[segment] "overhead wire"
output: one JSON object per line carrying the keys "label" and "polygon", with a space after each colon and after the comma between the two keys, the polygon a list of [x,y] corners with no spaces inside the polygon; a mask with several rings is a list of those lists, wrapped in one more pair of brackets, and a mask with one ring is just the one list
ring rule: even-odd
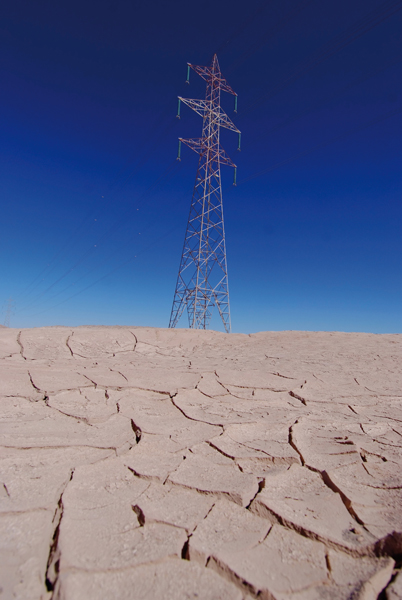
{"label": "overhead wire", "polygon": [[[25,288],[16,295],[16,300],[24,295],[25,299],[40,285],[43,279],[39,279],[47,272],[47,275],[54,269],[60,257],[64,256],[66,249],[72,246],[73,242],[83,234],[83,230],[88,227],[88,219],[98,211],[99,205],[99,198],[97,197],[91,205],[89,210],[82,220],[80,224],[75,230],[67,239],[63,245],[48,264],[40,272]],[[164,129],[160,132],[155,141],[146,153],[142,157],[136,166],[122,184],[122,187],[143,167],[153,154],[155,146],[159,141],[168,131],[173,125],[175,119],[171,118]],[[131,157],[126,163],[125,167],[121,169],[115,178],[109,186],[108,191],[104,190],[104,194],[108,195],[119,182],[132,161]],[[165,118],[167,114],[167,109],[161,112],[160,117],[155,124],[155,129],[158,125],[158,130],[160,129],[159,122]],[[84,234],[88,234],[87,228]],[[93,220],[90,224],[94,225]],[[103,194],[102,198],[106,197]]]}
{"label": "overhead wire", "polygon": [[[160,242],[167,238],[173,232],[178,230],[181,226],[179,223],[178,225],[171,228],[163,235],[158,237],[158,241],[153,241],[140,250],[136,250],[136,254],[130,258],[122,262],[102,276],[82,289],[67,298],[52,306],[40,312],[27,316],[30,317],[37,316],[55,308],[86,291],[98,283],[99,283],[119,270],[128,264],[134,262],[136,258],[150,248],[154,248]],[[177,201],[173,204],[178,204],[188,197],[188,193]],[[152,228],[155,222],[153,221],[148,228],[144,229],[144,230]],[[83,279],[87,274],[80,278]]]}
{"label": "overhead wire", "polygon": [[[76,297],[115,273],[127,265],[133,262],[147,250],[156,246],[168,237],[174,232],[181,228],[181,223],[169,229],[164,235],[158,237],[158,241],[153,241],[140,250],[136,250],[136,254],[128,259],[122,262],[102,276],[67,298],[54,305],[40,312],[27,316],[30,317],[37,316],[55,308]],[[178,204],[188,197],[188,193],[186,195],[178,199],[174,204]],[[147,229],[151,229],[155,222],[153,221]],[[232,186],[229,188],[225,188],[225,192],[232,188]],[[85,278],[83,276],[79,279]]]}
{"label": "overhead wire", "polygon": [[279,168],[293,161],[303,157],[329,145],[376,124],[394,116],[402,112],[402,107],[397,108],[383,115],[375,118],[367,123],[360,125],[330,139],[320,143],[300,152],[295,155],[277,163],[250,176],[238,182],[237,186],[243,184]]}
{"label": "overhead wire", "polygon": [[[77,279],[69,284],[61,290],[52,295],[48,300],[51,300],[56,297],[63,293],[75,285],[80,281],[98,269],[100,265],[98,264],[93,266]],[[141,227],[143,233],[147,231],[152,228],[156,223],[153,217],[149,227]],[[163,183],[165,184],[169,182],[177,173],[177,169],[172,172],[171,170],[170,178],[164,179]],[[24,310],[31,307],[35,305],[35,302],[31,302],[28,306],[25,306]],[[109,256],[109,259],[118,253],[118,250],[117,250]],[[95,246],[98,247],[99,243]],[[71,272],[74,270],[72,268]],[[101,264],[104,266],[104,263]]]}
{"label": "overhead wire", "polygon": [[[97,240],[97,244],[93,244],[86,252],[55,281],[26,304],[21,307],[18,311],[24,311],[30,307],[63,280],[87,259],[88,257],[93,255],[96,251],[95,249],[106,239],[110,237],[111,234],[115,232],[125,223],[132,210],[131,206],[127,211],[126,210],[115,223],[104,232],[101,238]],[[156,181],[152,183],[150,187],[136,200],[136,208],[138,209],[141,204],[138,204],[153,192],[167,177],[173,169],[180,167],[175,159],[160,176]]]}
{"label": "overhead wire", "polygon": [[[73,240],[80,236],[81,232],[88,218],[93,214],[95,205],[97,207],[97,200],[95,200],[88,214],[83,220],[80,227],[75,232],[67,241],[51,261],[31,282],[27,287],[18,294],[18,299],[21,295],[28,296],[43,282],[41,278],[47,271],[49,275],[49,268],[54,267],[50,270],[54,270],[58,259],[65,254],[66,248],[72,244]],[[259,15],[261,15],[272,0],[267,0],[254,11],[242,24],[216,51],[220,52],[236,39]],[[33,302],[44,295],[80,264],[92,253],[92,249],[89,249],[82,258],[71,267],[58,279],[45,290],[35,297]],[[129,166],[131,160],[130,158],[127,164],[120,170],[110,185],[112,189],[119,181]],[[125,180],[123,186],[128,182],[147,160],[145,156]],[[162,112],[159,121],[163,119],[167,110]],[[166,130],[172,126],[174,120],[164,129]],[[32,300],[28,305],[32,306]],[[32,288],[30,292],[26,293]],[[22,305],[24,308],[24,301]]]}
{"label": "overhead wire", "polygon": [[[238,182],[237,185],[241,185],[275,170],[292,162],[340,140],[346,138],[367,128],[375,125],[402,112],[402,105],[396,109],[390,111],[384,115],[375,118],[370,121],[323,142],[275,164]],[[133,261],[150,247],[154,247],[158,243],[152,242],[147,246],[138,252],[135,256],[122,263],[95,281],[66,299],[55,305],[50,308],[30,316],[36,316],[59,306],[91,288]],[[172,233],[177,230],[179,226],[171,228],[165,235],[159,237],[159,241],[162,241]]]}
{"label": "overhead wire", "polygon": [[[57,259],[63,256],[67,248],[72,246],[73,242],[84,233],[88,235],[87,223],[88,219],[94,213],[96,206],[94,206],[100,202],[96,200],[91,207],[89,211],[82,221],[80,225],[73,234],[69,236],[65,243],[59,251],[53,258],[50,264],[48,264],[30,284],[25,290],[25,296],[22,307],[28,298],[43,280],[37,281],[49,268],[50,266],[54,267],[48,272],[48,276],[55,267],[57,266]],[[166,133],[171,127],[174,122],[173,118],[158,137],[155,143],[143,157],[136,167],[125,180],[122,185],[123,186],[134,176],[149,159],[154,151],[154,147],[162,135]],[[76,263],[65,272],[61,279],[68,275],[70,271],[76,267]],[[91,248],[85,252],[85,257],[81,257],[84,261],[86,257],[91,254]],[[176,163],[173,160],[167,171]],[[153,184],[148,188],[148,192],[152,191]],[[26,293],[29,287],[31,287],[30,293]],[[161,178],[160,176],[156,181],[157,184]],[[44,292],[40,292],[41,297],[47,290]],[[53,288],[53,284],[48,288],[49,289]],[[58,279],[54,284],[54,285],[58,283]],[[95,222],[91,222],[92,226]],[[32,286],[36,281],[36,285]],[[17,296],[21,297],[21,293]],[[116,183],[115,179],[114,186]]]}
{"label": "overhead wire", "polygon": [[241,26],[236,29],[219,47],[215,49],[214,54],[220,55],[224,51],[226,50],[228,46],[240,36],[255,20],[259,16],[261,16],[266,9],[269,4],[272,4],[273,0],[268,0],[262,4],[250,15],[242,22]]}
{"label": "overhead wire", "polygon": [[269,29],[265,30],[263,35],[260,41],[254,43],[249,49],[244,51],[243,54],[230,64],[227,69],[227,74],[229,75],[238,68],[252,56],[266,45],[268,44],[271,39],[279,33],[301,12],[310,5],[317,1],[315,0],[303,0],[281,19],[273,24]]}
{"label": "overhead wire", "polygon": [[312,111],[325,105],[334,99],[342,95],[356,86],[367,81],[371,78],[376,76],[382,73],[388,69],[402,63],[402,58],[399,58],[377,68],[365,73],[345,86],[337,90],[328,97],[320,101],[312,107],[311,106],[299,112],[287,119],[275,125],[264,131],[260,131],[261,135],[265,136],[274,133],[299,119],[304,116],[311,113]]}
{"label": "overhead wire", "polygon": [[[95,285],[99,283],[108,277],[109,277],[125,266],[135,261],[138,255],[140,255],[150,248],[158,244],[158,242],[152,242],[147,246],[136,253],[138,254],[125,261],[101,277],[95,281],[91,283],[81,290],[72,295],[53,306],[37,313],[26,316],[29,318],[43,314],[71,300],[77,296],[83,293]],[[159,242],[163,241],[167,237],[173,232],[179,229],[179,224],[169,230],[163,235],[159,237]]]}
{"label": "overhead wire", "polygon": [[331,57],[388,19],[402,9],[402,0],[388,0],[382,4],[380,8],[369,12],[364,18],[354,24],[344,32],[332,39],[329,43],[325,44],[317,51],[310,56],[307,61],[285,79],[266,94],[261,95],[244,107],[244,112],[247,113],[256,108],[285,89],[300,77],[318,65]]}
{"label": "overhead wire", "polygon": [[[342,34],[333,40],[331,44],[326,44],[319,50],[320,54],[316,53],[309,61],[268,94],[256,100],[246,108],[246,111],[265,101],[281,91],[299,77],[318,64],[331,56],[366,33],[402,8],[401,2],[393,0],[383,3],[381,11],[372,11],[364,19],[347,30],[347,34]],[[323,147],[387,118],[400,111],[400,109],[359,127],[299,153],[298,154],[240,181],[239,185],[258,177],[312,152],[319,148]],[[101,281],[133,259],[130,259],[124,263],[100,278],[82,290],[77,292],[72,296],[58,304],[57,306],[82,293],[97,283]],[[225,46],[242,33],[247,26],[247,21],[221,46]],[[86,259],[84,257],[79,263],[74,265],[68,272],[43,292],[41,296],[51,289]],[[302,3],[291,12],[293,16],[315,0],[309,0]],[[249,20],[251,23],[257,16],[262,8],[261,6]],[[135,173],[140,166],[137,166],[125,181],[124,185]],[[282,20],[283,26],[293,17],[289,15]],[[78,282],[76,281],[63,289],[63,293]],[[258,51],[257,45],[254,44],[252,52]],[[120,172],[120,177],[127,171],[127,167]],[[166,174],[170,168],[169,166],[162,176]],[[102,238],[102,241],[108,234],[109,230]],[[24,308],[32,307],[32,303]],[[127,216],[128,210],[123,217],[123,219]],[[264,3],[264,9],[269,3]],[[145,249],[136,254],[141,254]],[[173,227],[172,231],[178,229]]]}

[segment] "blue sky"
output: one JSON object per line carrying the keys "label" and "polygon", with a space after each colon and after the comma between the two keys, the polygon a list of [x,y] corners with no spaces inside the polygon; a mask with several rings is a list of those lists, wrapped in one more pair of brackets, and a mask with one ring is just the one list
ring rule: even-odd
{"label": "blue sky", "polygon": [[[190,86],[185,85],[187,61],[206,66],[216,51],[223,74],[239,96],[237,115],[233,115],[233,97],[226,95],[221,104],[242,131],[242,152],[236,152],[237,136],[224,130],[221,144],[238,166],[238,187],[232,187],[232,170],[223,167],[223,190],[233,332],[249,332],[265,330],[328,330],[402,333],[401,233],[402,5],[399,1],[346,0],[291,0],[212,2],[167,2],[85,1],[65,3],[15,1],[2,9],[0,44],[2,75],[0,110],[1,195],[2,199],[0,289],[1,321],[5,319],[8,299],[13,301],[12,326],[103,324],[167,326],[169,318],[198,157],[183,147],[181,163],[176,161],[177,137],[199,137],[202,120],[183,105],[180,121],[175,118],[178,95],[202,99],[205,83],[192,72]],[[213,319],[212,328],[221,329],[219,320]]]}

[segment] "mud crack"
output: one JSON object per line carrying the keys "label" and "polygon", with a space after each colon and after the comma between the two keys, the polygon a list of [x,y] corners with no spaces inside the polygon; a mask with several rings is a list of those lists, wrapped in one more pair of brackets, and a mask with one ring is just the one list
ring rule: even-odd
{"label": "mud crack", "polygon": [[24,349],[21,340],[21,335],[22,331],[19,331],[17,335],[17,336],[16,340],[20,348],[20,353],[23,359],[26,360],[27,360],[25,356],[24,355]]}
{"label": "mud crack", "polygon": [[[53,521],[55,527],[49,551],[45,581],[45,585],[48,592],[54,592],[57,584],[59,575],[60,565],[60,555],[59,542],[60,528],[64,512],[63,499],[63,495],[65,492],[68,485],[73,478],[74,470],[72,470],[69,481],[66,484],[60,496],[54,516]],[[54,594],[53,593],[51,597],[53,600]]]}

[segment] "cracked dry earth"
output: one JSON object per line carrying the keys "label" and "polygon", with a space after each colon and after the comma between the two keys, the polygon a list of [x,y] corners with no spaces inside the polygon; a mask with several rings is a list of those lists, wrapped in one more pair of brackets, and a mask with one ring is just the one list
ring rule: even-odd
{"label": "cracked dry earth", "polygon": [[26,330],[0,329],[1,408],[0,413],[0,599],[46,600],[233,600],[402,599],[402,388],[401,335],[287,332],[231,335],[202,331],[117,327],[53,327]]}

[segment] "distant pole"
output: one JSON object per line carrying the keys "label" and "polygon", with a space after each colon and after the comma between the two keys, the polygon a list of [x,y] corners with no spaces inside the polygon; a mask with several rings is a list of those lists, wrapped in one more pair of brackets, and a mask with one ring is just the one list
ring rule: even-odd
{"label": "distant pole", "polygon": [[14,310],[15,302],[11,297],[10,297],[7,302],[5,314],[4,326],[9,327],[10,327],[10,324],[11,316]]}
{"label": "distant pole", "polygon": [[231,332],[230,308],[223,211],[220,165],[226,165],[237,168],[220,145],[220,126],[240,134],[240,132],[220,106],[221,91],[227,92],[238,98],[236,94],[222,77],[217,57],[215,54],[210,67],[202,67],[188,64],[206,83],[206,100],[187,99],[179,97],[179,101],[183,102],[203,118],[202,137],[191,139],[178,139],[199,154],[199,161],[174,297],[169,326],[171,329],[176,326],[186,307],[189,327],[196,329],[207,329],[215,306],[218,310],[226,332]]}

